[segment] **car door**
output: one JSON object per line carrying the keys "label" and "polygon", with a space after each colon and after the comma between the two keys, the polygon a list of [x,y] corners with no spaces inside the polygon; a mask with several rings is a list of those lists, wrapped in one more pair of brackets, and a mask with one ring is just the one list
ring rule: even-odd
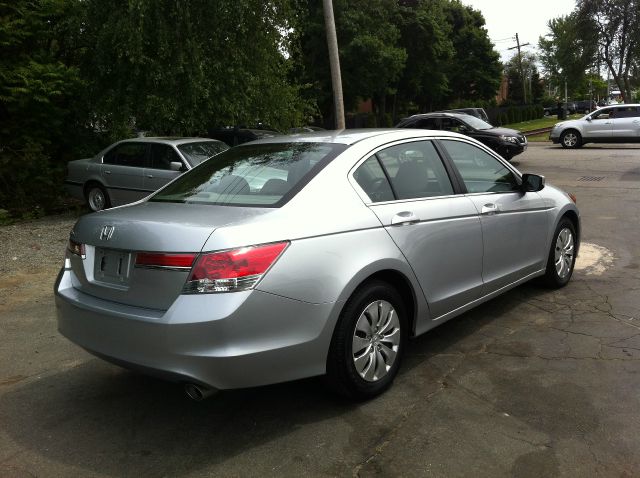
{"label": "car door", "polygon": [[618,139],[628,138],[630,140],[635,141],[640,140],[640,112],[637,106],[618,106],[614,108],[612,131],[612,137]]}
{"label": "car door", "polygon": [[127,141],[116,145],[104,155],[101,170],[101,174],[104,184],[107,188],[112,205],[119,205],[132,202],[146,196],[143,182],[144,170],[146,165],[147,143]]}
{"label": "car door", "polygon": [[611,138],[612,134],[613,120],[612,116],[613,108],[603,108],[589,115],[583,123],[583,137],[604,140]]}
{"label": "car door", "polygon": [[[151,143],[149,149],[149,164],[144,173],[144,189],[150,192],[155,191],[182,174],[187,168],[182,159],[171,145],[159,143]],[[182,164],[182,170],[171,170],[171,162],[177,162]]]}
{"label": "car door", "polygon": [[479,217],[472,201],[461,194],[456,194],[450,175],[431,141],[410,141],[382,148],[361,164],[354,174],[354,178],[370,199],[369,205],[405,257],[415,273],[427,301],[433,320],[478,298],[482,288],[482,238]]}
{"label": "car door", "polygon": [[532,192],[523,192],[519,185],[520,181],[508,164],[475,144],[455,139],[442,139],[441,143],[454,164],[467,191],[467,196],[474,204],[481,219],[483,242],[483,263],[482,272],[484,285],[482,295],[491,293],[544,268],[546,263],[547,247],[546,243],[550,228],[549,209],[539,194]]}

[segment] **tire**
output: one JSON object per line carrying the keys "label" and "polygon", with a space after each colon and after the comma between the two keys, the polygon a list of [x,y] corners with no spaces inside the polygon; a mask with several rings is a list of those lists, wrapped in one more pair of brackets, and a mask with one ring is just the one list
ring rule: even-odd
{"label": "tire", "polygon": [[362,400],[372,398],[382,393],[390,387],[399,369],[407,338],[408,322],[403,301],[398,292],[386,282],[373,281],[365,284],[355,291],[343,309],[333,334],[327,360],[327,380],[330,386],[339,393],[353,399]]}
{"label": "tire", "polygon": [[110,199],[107,192],[100,184],[95,183],[91,183],[85,187],[85,197],[90,209],[95,212],[105,209],[109,208],[111,206]]}
{"label": "tire", "polygon": [[543,277],[543,281],[547,287],[554,288],[560,288],[565,286],[571,278],[574,268],[576,258],[577,242],[577,238],[574,223],[564,216],[560,221],[555,231],[548,256],[546,271]]}
{"label": "tire", "polygon": [[571,149],[578,148],[582,146],[582,140],[581,136],[579,132],[573,129],[570,129],[563,132],[560,137],[560,142],[563,147]]}

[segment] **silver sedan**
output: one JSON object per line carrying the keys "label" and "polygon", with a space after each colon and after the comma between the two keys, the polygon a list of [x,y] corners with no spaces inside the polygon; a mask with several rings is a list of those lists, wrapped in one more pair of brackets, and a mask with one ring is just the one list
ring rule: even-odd
{"label": "silver sedan", "polygon": [[59,330],[64,336],[105,360],[184,383],[191,398],[203,398],[215,390],[257,386],[324,374],[339,392],[355,398],[373,397],[389,387],[397,373],[408,340],[536,276],[552,287],[562,287],[570,281],[579,245],[580,220],[574,197],[544,182],[543,176],[521,173],[481,143],[456,133],[410,129],[329,131],[263,140],[233,148],[191,170],[140,203],[83,216],[72,230],[65,261],[55,286]]}
{"label": "silver sedan", "polygon": [[158,137],[145,137],[126,140],[115,143],[91,158],[72,161],[67,164],[68,174],[65,182],[67,189],[72,196],[86,201],[92,211],[97,211],[114,206],[130,203],[143,198],[163,186],[184,172],[191,169],[203,161],[229,148],[226,144],[220,141],[202,138]]}

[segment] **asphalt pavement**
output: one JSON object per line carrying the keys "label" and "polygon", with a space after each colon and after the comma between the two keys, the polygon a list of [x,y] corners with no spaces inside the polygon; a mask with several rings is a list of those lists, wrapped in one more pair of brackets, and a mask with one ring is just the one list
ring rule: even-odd
{"label": "asphalt pavement", "polygon": [[[528,283],[412,341],[393,389],[373,401],[354,404],[334,396],[316,379],[220,394],[202,403],[188,400],[179,386],[125,371],[89,355],[57,334],[52,289],[58,263],[20,267],[19,260],[0,279],[0,477],[312,476],[573,477],[640,477],[640,198],[640,145],[591,145],[571,151],[545,143],[532,143],[526,152],[512,161],[521,171],[544,174],[548,181],[576,194],[583,221],[582,250],[573,280],[567,287],[553,292]],[[66,217],[58,228],[63,243],[69,222]],[[11,229],[3,230],[2,241],[11,240]]]}

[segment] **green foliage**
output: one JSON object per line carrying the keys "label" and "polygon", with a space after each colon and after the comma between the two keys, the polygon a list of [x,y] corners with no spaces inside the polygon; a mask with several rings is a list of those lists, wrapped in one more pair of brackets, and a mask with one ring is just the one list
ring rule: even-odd
{"label": "green foliage", "polygon": [[[523,52],[519,61],[517,53],[505,64],[508,81],[508,93],[510,102],[517,104],[528,104],[540,102],[545,92],[544,91],[536,65],[536,56],[527,52]],[[519,66],[521,61],[522,67]]]}

